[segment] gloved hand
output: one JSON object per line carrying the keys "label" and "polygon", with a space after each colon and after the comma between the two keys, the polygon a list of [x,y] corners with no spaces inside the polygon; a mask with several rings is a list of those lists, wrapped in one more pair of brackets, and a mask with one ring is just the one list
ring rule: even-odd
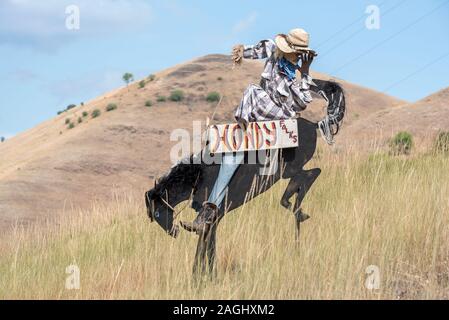
{"label": "gloved hand", "polygon": [[244,46],[241,44],[237,44],[239,45],[235,45],[232,50],[232,59],[234,63],[240,65],[242,61],[243,57]]}
{"label": "gloved hand", "polygon": [[236,120],[240,127],[241,127],[245,132],[248,126],[248,122],[242,118],[236,118]]}
{"label": "gloved hand", "polygon": [[301,64],[300,71],[302,75],[306,74],[310,74],[309,73],[310,66],[314,59],[315,55],[315,53],[313,52],[308,52],[306,53],[302,53],[300,54],[301,60]]}

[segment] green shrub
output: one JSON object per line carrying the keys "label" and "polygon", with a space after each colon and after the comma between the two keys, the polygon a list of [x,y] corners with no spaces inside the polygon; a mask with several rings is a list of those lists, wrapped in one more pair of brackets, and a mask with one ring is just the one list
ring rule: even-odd
{"label": "green shrub", "polygon": [[217,77],[218,82],[219,81],[223,80],[223,78],[221,77]]}
{"label": "green shrub", "polygon": [[169,97],[170,100],[176,102],[178,102],[184,99],[184,95],[183,91],[179,90],[176,90],[172,91]]}
{"label": "green shrub", "polygon": [[72,109],[76,107],[76,105],[75,104],[71,104],[66,107],[66,111]]}
{"label": "green shrub", "polygon": [[390,141],[390,152],[395,155],[405,154],[409,154],[412,148],[413,144],[413,139],[412,135],[408,132],[403,131],[396,134]]}
{"label": "green shrub", "polygon": [[145,84],[145,80],[141,80],[139,83],[139,88],[144,88],[146,83]]}
{"label": "green shrub", "polygon": [[71,129],[75,127],[75,124],[71,122],[70,124],[69,122],[68,129]]}
{"label": "green shrub", "polygon": [[146,78],[150,81],[154,81],[156,76],[153,74],[151,74]]}
{"label": "green shrub", "polygon": [[84,102],[79,103],[82,105],[80,106],[84,106]]}
{"label": "green shrub", "polygon": [[2,142],[2,144],[5,140],[5,137],[1,136],[3,137],[0,137],[0,142]]}
{"label": "green shrub", "polygon": [[88,116],[88,112],[87,111],[83,111],[82,114],[83,117],[87,117]]}
{"label": "green shrub", "polygon": [[117,109],[117,105],[115,103],[111,103],[107,105],[106,110],[107,112]]}
{"label": "green shrub", "polygon": [[66,118],[65,120],[65,124],[69,124],[70,122],[70,118]]}
{"label": "green shrub", "polygon": [[101,115],[101,111],[98,109],[96,109],[92,111],[91,116],[93,118],[95,118]]}
{"label": "green shrub", "polygon": [[166,101],[166,97],[164,96],[158,96],[157,98],[157,102],[165,102]]}
{"label": "green shrub", "polygon": [[83,119],[82,121],[82,117],[78,117],[78,123],[82,123]]}
{"label": "green shrub", "polygon": [[444,132],[439,132],[439,133],[436,138],[434,144],[434,151],[437,153],[449,153],[449,131],[442,131]]}
{"label": "green shrub", "polygon": [[147,100],[145,103],[146,108],[147,107],[151,107],[153,104],[151,100]]}
{"label": "green shrub", "polygon": [[63,114],[61,113],[65,112],[65,110],[61,111],[59,111],[58,110],[57,115]]}
{"label": "green shrub", "polygon": [[211,92],[207,94],[206,100],[209,102],[218,102],[220,99],[220,94],[217,92]]}

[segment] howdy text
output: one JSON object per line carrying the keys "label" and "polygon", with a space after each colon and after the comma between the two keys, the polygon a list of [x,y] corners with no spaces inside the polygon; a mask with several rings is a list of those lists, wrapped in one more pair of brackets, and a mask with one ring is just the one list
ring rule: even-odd
{"label": "howdy text", "polygon": [[269,124],[249,123],[247,128],[242,128],[241,124],[228,124],[220,126],[216,125],[212,125],[209,130],[210,130],[209,136],[210,140],[210,151],[214,153],[220,150],[223,152],[232,152],[248,150],[268,149],[276,144],[277,140],[277,132],[276,123],[270,122]]}

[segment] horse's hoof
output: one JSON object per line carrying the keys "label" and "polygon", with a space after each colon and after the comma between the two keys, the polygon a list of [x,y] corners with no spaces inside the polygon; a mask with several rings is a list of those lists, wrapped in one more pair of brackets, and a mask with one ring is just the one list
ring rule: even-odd
{"label": "horse's hoof", "polygon": [[310,218],[311,217],[307,214],[302,212],[298,212],[295,216],[296,216],[296,218],[299,222],[303,222]]}
{"label": "horse's hoof", "polygon": [[302,213],[299,218],[300,221],[303,222],[310,218],[311,217],[307,214]]}

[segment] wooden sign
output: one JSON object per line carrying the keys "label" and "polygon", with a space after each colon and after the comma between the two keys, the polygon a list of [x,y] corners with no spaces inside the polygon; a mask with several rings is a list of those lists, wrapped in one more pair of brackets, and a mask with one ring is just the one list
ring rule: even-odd
{"label": "wooden sign", "polygon": [[213,125],[209,126],[208,133],[209,148],[211,153],[220,153],[244,151],[257,150],[276,149],[294,147],[298,146],[298,129],[296,119],[290,119],[286,120],[280,120],[268,121],[252,122],[248,124],[247,128],[244,128],[243,125],[237,123]]}

